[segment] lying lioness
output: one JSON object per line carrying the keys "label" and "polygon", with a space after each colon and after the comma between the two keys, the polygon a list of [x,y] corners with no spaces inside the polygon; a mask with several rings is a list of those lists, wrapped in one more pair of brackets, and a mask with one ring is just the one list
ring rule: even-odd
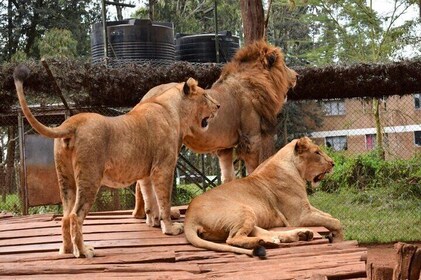
{"label": "lying lioness", "polygon": [[63,242],[60,253],[73,253],[77,258],[81,255],[91,257],[95,254],[92,247],[84,244],[82,230],[83,222],[95,200],[96,195],[101,185],[117,188],[126,187],[140,179],[147,178],[153,183],[153,190],[158,203],[162,232],[166,234],[176,235],[183,232],[182,224],[171,222],[170,215],[171,194],[174,170],[183,138],[190,134],[192,130],[207,129],[209,119],[215,115],[219,105],[200,88],[195,80],[190,78],[186,83],[174,84],[161,95],[139,104],[126,114],[118,117],[108,117],[92,113],[82,113],[71,117],[58,127],[50,128],[38,122],[29,109],[23,93],[23,81],[29,73],[28,68],[21,66],[16,68],[14,75],[18,98],[24,114],[31,125],[39,134],[55,139],[54,150],[55,162],[63,208],[62,228]]}
{"label": "lying lioness", "polygon": [[[343,234],[340,221],[310,205],[306,191],[306,180],[316,184],[335,166],[331,158],[308,138],[304,137],[293,141],[284,147],[273,156],[264,162],[252,173],[247,177],[229,182],[219,186],[193,199],[188,208],[185,219],[185,233],[187,240],[195,246],[217,251],[224,251],[261,256],[265,256],[265,250],[261,245],[273,245],[273,243],[290,242],[301,240],[311,240],[314,234],[306,228],[280,232],[265,230],[281,226],[296,227],[324,226],[333,232],[335,240],[343,240]],[[228,244],[215,243],[215,241],[220,242],[224,241]]]}

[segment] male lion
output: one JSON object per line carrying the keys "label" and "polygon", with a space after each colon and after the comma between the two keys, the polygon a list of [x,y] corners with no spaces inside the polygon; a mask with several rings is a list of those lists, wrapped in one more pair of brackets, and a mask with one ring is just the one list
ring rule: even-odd
{"label": "male lion", "polygon": [[[334,163],[323,151],[308,138],[304,137],[289,143],[273,156],[260,165],[253,173],[248,176],[219,186],[193,199],[188,208],[185,219],[184,227],[187,240],[195,246],[218,251],[224,251],[261,256],[265,256],[265,250],[261,245],[312,239],[313,233],[309,230],[304,228],[281,232],[265,230],[275,227],[286,226],[300,227],[324,226],[333,232],[335,240],[343,240],[343,234],[340,222],[328,214],[321,211],[310,205],[306,192],[306,181],[316,183],[323,179],[324,175],[332,170]],[[226,241],[227,244],[214,243],[216,241]]]}
{"label": "male lion", "polygon": [[31,126],[40,134],[50,138],[55,138],[54,147],[55,162],[63,208],[62,229],[63,243],[59,253],[72,253],[77,257],[83,255],[88,258],[93,257],[94,251],[92,247],[84,244],[82,230],[83,221],[95,200],[96,195],[101,185],[117,188],[125,187],[142,178],[148,178],[153,184],[153,190],[156,196],[160,214],[162,233],[176,235],[184,231],[181,223],[172,223],[170,219],[170,207],[173,176],[179,150],[183,139],[194,131],[208,129],[208,118],[213,118],[219,105],[200,88],[192,77],[185,83],[174,84],[161,95],[139,104],[126,114],[118,117],[108,117],[92,113],[82,113],[71,117],[58,127],[52,128],[43,125],[32,114],[26,102],[23,91],[23,81],[29,73],[29,68],[21,66],[16,68],[14,75],[18,97],[23,112]]}
{"label": "male lion", "polygon": [[[195,152],[204,153],[217,153],[221,170],[222,182],[228,182],[235,178],[233,163],[233,149],[236,148],[237,156],[245,161],[246,168],[249,174],[262,162],[274,153],[273,132],[276,126],[277,116],[286,100],[287,92],[296,85],[297,73],[286,66],[280,49],[263,41],[259,41],[248,45],[239,50],[230,62],[225,65],[219,78],[210,89],[206,90],[207,94],[215,99],[222,105],[217,115],[210,125],[207,131],[196,129],[184,139],[183,143]],[[149,189],[147,182],[139,182],[137,189],[137,203],[133,215],[137,217],[144,217],[144,211],[141,205],[142,200],[140,190],[141,185],[146,184],[145,188]],[[151,89],[141,100],[146,100],[163,92],[173,84],[165,84]]]}

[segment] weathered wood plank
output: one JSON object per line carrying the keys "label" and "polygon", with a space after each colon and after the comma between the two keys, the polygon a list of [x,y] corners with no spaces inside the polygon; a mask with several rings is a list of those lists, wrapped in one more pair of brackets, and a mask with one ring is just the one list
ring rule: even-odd
{"label": "weathered wood plank", "polygon": [[[126,254],[141,255],[146,254],[153,255],[156,253],[160,254],[166,252],[186,251],[188,250],[192,252],[199,251],[206,251],[203,249],[196,248],[189,245],[170,245],[166,246],[135,247],[127,248],[123,247],[109,248],[95,248],[95,257],[111,256],[118,255]],[[48,251],[46,252],[31,252],[23,254],[10,254],[0,255],[0,263],[11,263],[16,262],[23,263],[27,262],[48,261],[52,261],[64,259],[74,259],[74,255],[68,254],[62,255],[58,253],[58,248],[55,252]]]}
{"label": "weathered wood plank", "polygon": [[[298,242],[283,244],[278,248],[268,249],[268,258],[264,260],[243,255],[215,252],[193,247],[186,241],[184,235],[174,236],[166,236],[157,228],[149,228],[144,221],[132,218],[131,211],[123,211],[98,213],[88,216],[83,229],[86,242],[95,247],[96,256],[91,259],[76,259],[72,254],[58,255],[58,249],[61,243],[61,217],[48,216],[18,218],[4,218],[0,224],[0,278],[5,277],[16,279],[61,279],[76,278],[104,279],[117,277],[143,279],[207,279],[217,277],[227,279],[310,279],[316,272],[331,279],[347,279],[363,275],[365,268],[360,259],[366,248],[359,248],[357,243],[349,241],[329,244],[327,239],[321,238],[308,242]],[[316,228],[316,232],[326,233],[326,228]],[[8,223],[9,219],[14,222]]]}
{"label": "weathered wood plank", "polygon": [[[176,236],[171,236],[171,238],[163,238],[157,237],[149,239],[145,239],[141,240],[140,239],[120,240],[110,240],[102,241],[104,240],[86,242],[86,243],[95,247],[96,248],[102,248],[125,247],[139,247],[156,246],[179,245],[184,244],[188,244],[184,237]],[[35,252],[56,251],[60,246],[61,241],[56,243],[36,244],[7,246],[0,247],[0,254],[26,253],[31,252]]]}
{"label": "weathered wood plank", "polygon": [[419,280],[421,279],[421,248],[417,248],[417,249],[412,258],[411,264],[410,267],[409,280]]}
{"label": "weathered wood plank", "polygon": [[[413,256],[417,249],[417,246],[411,244],[407,244],[399,242],[395,244],[396,256],[397,263],[394,269],[394,274],[393,279],[396,280],[400,280],[409,279],[411,261]],[[413,279],[416,280],[418,279]]]}
{"label": "weathered wood plank", "polygon": [[[135,223],[131,224],[103,224],[83,225],[83,233],[96,233],[119,232],[151,232],[155,233],[157,232],[161,232],[159,228],[154,228],[147,226],[144,224]],[[20,237],[48,236],[55,235],[61,235],[61,225],[58,224],[47,228],[41,228],[37,227],[18,230],[8,231],[4,231],[0,232],[0,239],[6,239]]]}
{"label": "weathered wood plank", "polygon": [[37,263],[36,265],[32,264],[27,264],[24,266],[19,265],[4,267],[0,267],[2,274],[7,276],[22,275],[53,274],[69,274],[88,273],[93,272],[97,273],[102,272],[114,272],[124,274],[124,273],[137,272],[173,272],[180,271],[198,274],[203,272],[198,265],[190,264],[178,264],[174,263],[170,265],[166,263],[153,263],[145,264],[141,263],[125,264],[116,264],[111,266],[107,264],[91,264],[87,263],[82,265],[66,264],[52,266],[51,264],[41,264]]}
{"label": "weathered wood plank", "polygon": [[[192,280],[197,279],[208,279],[205,275],[192,273],[183,271],[174,271],[168,272],[164,271],[154,272],[125,272],[124,274],[119,272],[105,272],[103,271],[98,273],[94,272],[84,273],[74,273],[70,275],[68,274],[44,274],[30,275],[30,279],[36,280],[37,279],[43,279],[41,280],[50,279],[56,280],[67,279],[101,279],[99,280],[108,279],[133,279],[140,280],[163,279]],[[22,279],[27,280],[29,275],[20,275],[18,276],[13,276],[13,279]]]}

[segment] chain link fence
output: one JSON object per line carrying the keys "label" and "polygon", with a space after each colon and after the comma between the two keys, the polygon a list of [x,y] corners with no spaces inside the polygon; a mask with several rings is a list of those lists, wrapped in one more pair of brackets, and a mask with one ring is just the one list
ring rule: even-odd
{"label": "chain link fence", "polygon": [[[412,94],[401,97],[393,96],[377,100],[373,99],[343,99],[288,102],[279,116],[277,131],[277,148],[289,141],[304,135],[310,136],[317,144],[323,146],[336,163],[334,173],[325,179],[317,190],[309,190],[310,201],[314,206],[339,218],[344,225],[347,239],[354,239],[365,242],[383,242],[421,240],[421,121],[420,94]],[[0,210],[20,214],[24,213],[61,212],[59,196],[46,197],[51,193],[58,193],[53,160],[52,141],[46,140],[36,135],[20,114],[18,108],[8,115],[0,115],[1,150],[0,181]],[[198,155],[183,147],[175,173],[173,203],[179,205],[188,203],[195,196],[221,183],[217,159],[215,155]],[[128,188],[118,190],[102,187],[91,211],[100,211],[134,209],[134,185]],[[60,106],[49,105],[44,107],[32,107],[33,111],[40,121],[51,126],[59,124],[71,114]],[[128,111],[124,108],[73,108],[72,113],[88,111],[115,117]],[[238,178],[244,174],[244,169],[241,161],[237,161]],[[45,200],[51,201],[45,206]],[[378,135],[382,137],[379,142]]]}

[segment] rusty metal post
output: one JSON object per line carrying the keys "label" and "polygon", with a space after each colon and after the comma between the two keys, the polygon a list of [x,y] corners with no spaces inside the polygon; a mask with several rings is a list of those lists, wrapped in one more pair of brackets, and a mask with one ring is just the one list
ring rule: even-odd
{"label": "rusty metal post", "polygon": [[28,193],[26,179],[26,169],[25,158],[24,139],[25,135],[24,134],[24,119],[21,112],[19,112],[18,115],[18,136],[19,140],[20,162],[20,170],[19,177],[21,192],[21,200],[23,209],[22,210],[22,214],[24,215],[28,215]]}

